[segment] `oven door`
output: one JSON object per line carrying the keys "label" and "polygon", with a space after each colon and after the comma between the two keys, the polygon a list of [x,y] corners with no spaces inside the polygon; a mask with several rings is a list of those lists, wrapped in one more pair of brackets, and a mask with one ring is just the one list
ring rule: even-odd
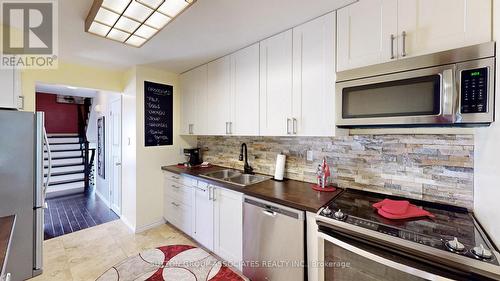
{"label": "oven door", "polygon": [[341,281],[354,280],[358,281],[389,280],[465,280],[463,276],[446,271],[417,262],[402,255],[398,255],[382,249],[372,246],[368,243],[360,242],[354,239],[350,239],[342,235],[335,235],[330,233],[318,232],[319,246],[318,257],[319,279],[321,281]]}
{"label": "oven door", "polygon": [[336,84],[337,126],[352,127],[398,125],[445,124],[451,124],[455,122],[455,114],[459,104],[455,83],[456,64],[403,72],[340,82]]}

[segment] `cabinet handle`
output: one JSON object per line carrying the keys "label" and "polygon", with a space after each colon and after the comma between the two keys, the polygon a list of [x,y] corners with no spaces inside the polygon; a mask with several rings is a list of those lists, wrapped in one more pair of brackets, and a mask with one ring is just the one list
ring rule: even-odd
{"label": "cabinet handle", "polygon": [[293,123],[292,124],[293,134],[297,134],[297,125],[298,123],[296,118],[292,118]]}
{"label": "cabinet handle", "polygon": [[233,129],[232,122],[229,122],[229,131],[232,136],[233,133]]}
{"label": "cabinet handle", "polygon": [[181,178],[178,176],[172,176],[173,179],[175,179],[179,180]]}
{"label": "cabinet handle", "polygon": [[208,188],[208,192],[209,200],[212,200],[211,195],[211,187],[209,184]]}
{"label": "cabinet handle", "polygon": [[173,187],[177,189],[181,188],[180,187],[175,185],[170,185]]}
{"label": "cabinet handle", "polygon": [[225,124],[226,128],[225,126],[226,134],[227,136],[229,134],[228,127],[229,122],[226,122]]}
{"label": "cabinet handle", "polygon": [[403,31],[402,34],[402,55],[401,53],[402,57],[403,57],[407,56],[406,49],[406,39],[407,35],[406,31]]}
{"label": "cabinet handle", "polygon": [[20,104],[18,104],[18,109],[19,109],[23,110],[24,108],[25,101],[24,96],[20,96],[18,97]]}
{"label": "cabinet handle", "polygon": [[212,190],[211,188],[212,192],[212,196],[210,197],[212,197],[212,201],[216,201],[215,194],[215,187],[212,186]]}
{"label": "cabinet handle", "polygon": [[291,119],[289,118],[287,118],[286,129],[287,129],[287,133],[288,135],[291,134],[290,129],[290,123]]}
{"label": "cabinet handle", "polygon": [[391,55],[390,59],[395,59],[394,52],[394,44],[395,38],[394,34],[392,34],[390,35],[391,45]]}
{"label": "cabinet handle", "polygon": [[193,134],[193,124],[189,124],[188,127],[188,132],[189,134]]}
{"label": "cabinet handle", "polygon": [[180,205],[174,202],[171,202],[172,205],[176,207],[179,207]]}

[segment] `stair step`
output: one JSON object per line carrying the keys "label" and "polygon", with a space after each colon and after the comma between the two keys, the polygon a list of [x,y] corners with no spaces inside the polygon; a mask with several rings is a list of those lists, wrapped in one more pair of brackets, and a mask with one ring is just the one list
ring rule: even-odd
{"label": "stair step", "polygon": [[83,180],[82,182],[78,182],[63,184],[53,186],[53,185],[48,187],[47,190],[46,198],[51,198],[79,193],[80,193],[84,192],[84,188],[85,186]]}
{"label": "stair step", "polygon": [[[83,158],[81,157],[77,158],[61,159],[53,159],[52,162],[52,167],[57,166],[55,167],[66,165],[78,165],[83,164]],[[47,167],[48,163],[47,161],[45,166]]]}
{"label": "stair step", "polygon": [[80,142],[80,138],[78,137],[58,137],[56,138],[49,138],[49,143],[50,145],[62,143],[78,143]]}
{"label": "stair step", "polygon": [[67,184],[80,182],[84,184],[84,179],[75,179],[71,180],[65,180],[54,182],[49,183],[49,187],[52,186]]}
{"label": "stair step", "polygon": [[[80,155],[76,156],[63,156],[57,157],[59,156],[50,155],[52,156],[51,159],[54,160],[72,159],[82,158],[83,156]],[[48,158],[44,158],[45,161],[48,161]]]}
{"label": "stair step", "polygon": [[84,173],[80,172],[80,173],[69,174],[65,174],[61,175],[52,174],[50,178],[49,185],[61,183],[66,183],[69,181],[74,181],[79,180],[83,181],[85,178]]}
{"label": "stair step", "polygon": [[71,150],[82,149],[83,146],[79,143],[63,143],[59,144],[59,143],[57,144],[49,144],[51,152],[52,151],[65,150]]}
{"label": "stair step", "polygon": [[[71,164],[73,165],[52,166],[51,172],[52,174],[59,173],[70,172],[83,171],[84,169],[84,165],[80,164]],[[48,171],[48,170],[46,167],[44,170],[45,175]]]}
{"label": "stair step", "polygon": [[[51,151],[51,154],[52,158],[71,157],[82,157],[83,155],[83,154],[82,150],[62,150],[60,151]],[[47,158],[49,153],[45,152],[44,155],[45,158]]]}
{"label": "stair step", "polygon": [[51,133],[53,134],[48,134],[46,135],[50,138],[73,137],[77,137],[80,135],[77,133]]}
{"label": "stair step", "polygon": [[[51,178],[54,177],[66,175],[80,174],[84,174],[83,165],[81,170],[76,170],[61,172],[54,172],[54,169],[52,169],[51,174]],[[47,170],[45,170],[44,173],[44,177],[48,176],[47,175]],[[73,167],[77,167],[79,166],[75,166]]]}

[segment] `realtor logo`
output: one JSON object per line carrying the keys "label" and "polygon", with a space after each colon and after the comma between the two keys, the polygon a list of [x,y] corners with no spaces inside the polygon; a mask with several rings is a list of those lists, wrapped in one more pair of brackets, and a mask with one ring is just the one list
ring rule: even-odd
{"label": "realtor logo", "polygon": [[2,51],[1,66],[4,68],[55,68],[57,60],[57,2],[54,0],[36,1],[5,0],[1,2],[1,12],[3,28],[2,33]]}

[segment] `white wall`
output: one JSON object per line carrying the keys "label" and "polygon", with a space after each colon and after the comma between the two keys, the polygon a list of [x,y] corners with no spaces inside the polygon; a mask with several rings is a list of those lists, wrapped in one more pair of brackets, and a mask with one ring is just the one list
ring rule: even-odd
{"label": "white wall", "polygon": [[[475,161],[474,166],[475,171],[474,178],[474,211],[477,218],[496,245],[500,247],[500,210],[498,206],[500,198],[500,105],[500,65],[497,61],[496,68],[496,98],[495,102],[496,116],[496,120],[490,127],[477,129],[475,136],[475,150],[474,157]],[[500,50],[500,45],[497,40],[500,40],[500,3],[497,1],[493,1],[493,21],[493,40],[497,41],[497,55]]]}
{"label": "white wall", "polygon": [[[122,98],[120,93],[104,91],[99,91],[93,101],[91,109],[87,131],[87,140],[91,143],[91,147],[97,148],[97,119],[103,116],[105,117],[105,178],[103,178],[96,173],[95,177],[96,181],[96,194],[109,206],[110,180],[110,171],[112,171],[111,150],[111,142],[110,144],[111,135],[109,123],[110,112],[109,105],[111,101]],[[97,167],[97,150],[94,162],[95,167]]]}
{"label": "white wall", "polygon": [[123,98],[122,103],[122,215],[121,219],[131,228],[135,231],[136,225],[136,211],[137,207],[136,200],[136,120],[136,69],[134,68],[125,74],[125,87],[122,98]]}

